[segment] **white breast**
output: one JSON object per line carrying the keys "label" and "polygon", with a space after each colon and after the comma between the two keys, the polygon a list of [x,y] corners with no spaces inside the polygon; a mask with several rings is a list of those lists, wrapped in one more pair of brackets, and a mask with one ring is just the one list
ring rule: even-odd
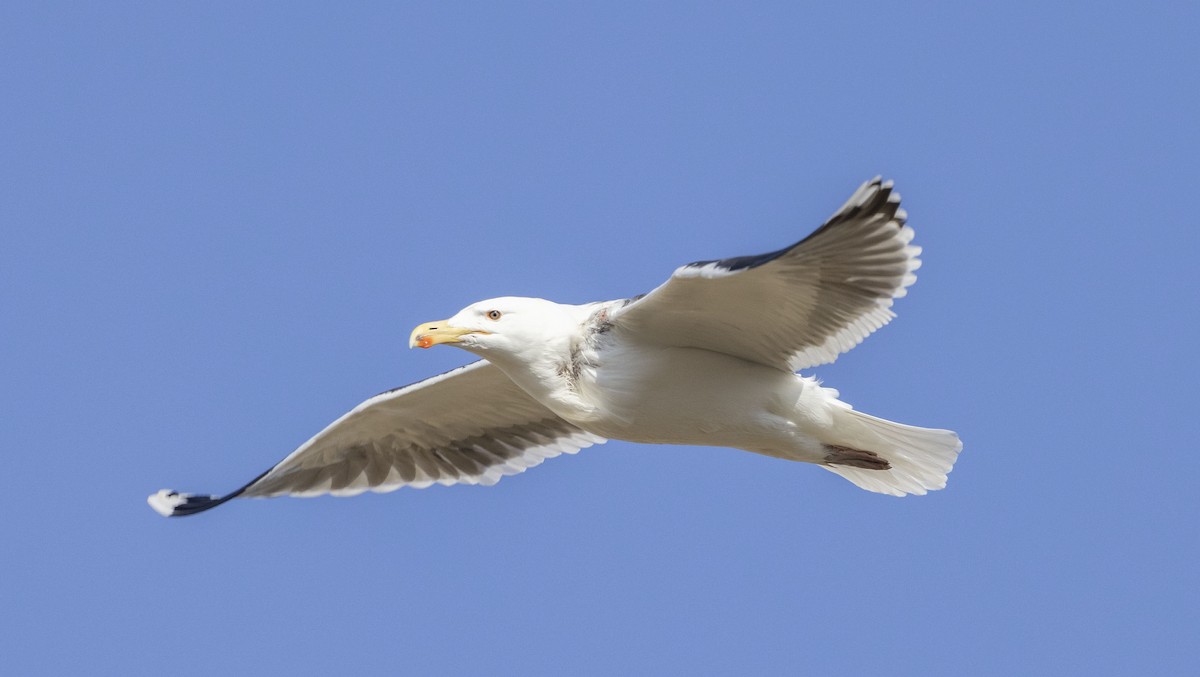
{"label": "white breast", "polygon": [[615,336],[587,355],[577,383],[582,399],[594,407],[589,420],[571,421],[589,431],[602,436],[639,442],[734,447],[758,451],[796,445],[795,412],[805,393],[806,382],[795,375],[727,355],[699,349],[642,345]]}

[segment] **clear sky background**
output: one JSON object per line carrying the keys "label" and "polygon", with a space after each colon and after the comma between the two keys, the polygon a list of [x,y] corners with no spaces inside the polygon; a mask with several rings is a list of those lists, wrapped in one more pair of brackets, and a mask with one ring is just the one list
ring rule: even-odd
{"label": "clear sky background", "polygon": [[[1200,12],[1196,3],[571,3],[10,3],[0,7],[0,451],[0,672],[7,674],[435,674],[1185,674],[1196,668],[1200,631],[1197,412]],[[218,493],[239,487],[365,397],[471,360],[459,350],[407,351],[409,329],[485,297],[514,294],[578,303],[646,292],[686,261],[768,251],[802,238],[875,173],[896,179],[925,255],[919,281],[897,305],[898,319],[818,375],[858,409],[907,423],[957,429],[966,445],[945,491],[902,500],[868,493],[819,468],[729,450],[612,443],[553,461],[493,487],[438,487],[345,499],[237,501],[195,518],[163,520],[144,503],[159,488]]]}

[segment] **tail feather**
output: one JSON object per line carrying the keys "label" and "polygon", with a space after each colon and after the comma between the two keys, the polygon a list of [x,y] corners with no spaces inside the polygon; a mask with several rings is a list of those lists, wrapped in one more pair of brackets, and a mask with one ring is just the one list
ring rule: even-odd
{"label": "tail feather", "polygon": [[861,488],[874,492],[900,496],[911,494],[923,495],[929,491],[943,489],[963,444],[954,431],[916,427],[893,422],[849,409],[838,411],[835,427],[840,435],[836,443],[847,448],[869,450],[887,462],[888,468],[882,469],[832,463],[826,463],[821,466],[845,478]]}

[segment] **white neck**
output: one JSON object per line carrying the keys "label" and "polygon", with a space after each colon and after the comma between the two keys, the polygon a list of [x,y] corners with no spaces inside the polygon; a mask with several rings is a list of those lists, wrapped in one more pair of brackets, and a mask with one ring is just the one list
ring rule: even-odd
{"label": "white neck", "polygon": [[586,404],[581,398],[574,382],[575,375],[571,375],[573,354],[579,347],[575,345],[581,338],[582,320],[587,317],[585,308],[577,306],[558,306],[565,311],[557,320],[561,322],[556,331],[548,332],[537,342],[529,342],[515,352],[492,350],[480,354],[498,367],[528,394],[555,413],[570,421],[585,421],[594,416],[594,407]]}

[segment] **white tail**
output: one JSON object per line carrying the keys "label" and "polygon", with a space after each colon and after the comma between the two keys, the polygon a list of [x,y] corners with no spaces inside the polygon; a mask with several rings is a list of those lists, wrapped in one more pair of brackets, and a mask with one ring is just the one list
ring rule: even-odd
{"label": "white tail", "polygon": [[962,443],[954,431],[922,428],[897,423],[845,408],[835,412],[835,429],[840,437],[835,443],[850,448],[872,452],[891,466],[887,469],[872,469],[848,465],[826,464],[821,466],[843,477],[860,487],[869,491],[899,496],[910,494],[922,495],[930,491],[944,488],[951,470],[962,447]]}

